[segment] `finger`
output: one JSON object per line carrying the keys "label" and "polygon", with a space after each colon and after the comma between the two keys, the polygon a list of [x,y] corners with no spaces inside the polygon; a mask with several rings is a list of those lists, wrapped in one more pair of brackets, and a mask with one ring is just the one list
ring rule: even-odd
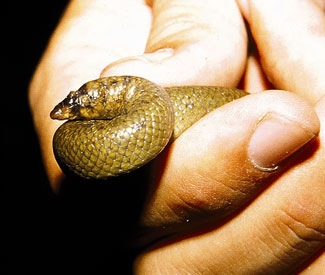
{"label": "finger", "polygon": [[209,85],[236,86],[242,75],[245,66],[247,41],[243,20],[234,1],[225,0],[198,2],[194,0],[189,1],[179,0],[173,1],[169,0],[165,1],[158,0],[153,2],[153,20],[152,27],[147,44],[145,54],[120,60],[107,66],[101,75],[103,76],[127,74],[141,76],[161,85],[175,85],[194,84]]}
{"label": "finger", "polygon": [[272,83],[278,88],[296,92],[303,96],[314,103],[325,93],[325,78],[322,76],[325,69],[325,30],[324,28],[325,22],[324,1],[318,1],[306,0],[300,1],[296,0],[282,1],[279,0],[273,1],[249,0],[251,1],[237,1],[242,4],[242,9],[246,15],[260,54],[264,70]]}
{"label": "finger", "polygon": [[106,1],[95,0],[91,1],[71,1],[65,13],[52,37],[32,80],[30,87],[29,98],[35,125],[39,138],[44,162],[52,187],[57,190],[63,174],[56,162],[52,149],[52,136],[60,123],[50,119],[49,114],[53,107],[66,96],[69,91],[78,89],[85,82],[97,78],[105,65],[124,56],[139,54],[144,50],[150,28],[151,18],[151,10],[141,1]]}
{"label": "finger", "polygon": [[268,90],[274,88],[272,84],[267,80],[266,75],[265,75],[259,60],[259,56],[256,54],[249,56],[247,62],[246,69],[243,80],[243,89],[248,92],[251,93],[262,92],[260,91]]}
{"label": "finger", "polygon": [[[141,255],[136,262],[135,267],[136,272],[140,274],[150,271],[154,273],[159,270],[160,273],[176,273],[180,271],[197,274],[292,274],[303,266],[323,249],[325,245],[325,170],[320,168],[325,166],[325,128],[322,128],[317,142],[310,146],[309,155],[301,154],[302,159],[281,176],[248,207],[231,221],[213,230],[197,234],[152,248]],[[318,105],[318,113],[321,123],[325,123],[325,99]]]}
{"label": "finger", "polygon": [[269,91],[248,96],[219,108],[202,119],[180,136],[163,156],[163,161],[157,165],[160,170],[154,184],[154,189],[149,196],[148,201],[144,208],[141,225],[144,229],[144,238],[155,238],[189,230],[208,222],[216,223],[235,211],[242,208],[246,203],[254,198],[261,189],[265,188],[267,183],[266,179],[280,172],[285,165],[283,161],[300,148],[316,137],[319,130],[319,121],[312,107],[296,96],[289,93],[278,91]]}

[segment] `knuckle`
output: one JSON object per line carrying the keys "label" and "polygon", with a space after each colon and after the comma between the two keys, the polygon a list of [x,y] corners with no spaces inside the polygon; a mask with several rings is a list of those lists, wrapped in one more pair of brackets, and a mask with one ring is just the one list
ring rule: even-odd
{"label": "knuckle", "polygon": [[290,270],[295,267],[315,253],[322,247],[325,245],[325,230],[320,225],[320,223],[316,223],[310,222],[310,218],[302,219],[295,214],[285,209],[278,209],[273,212],[273,215],[269,216],[263,227],[263,233],[260,238],[260,240],[263,245],[270,254],[275,264],[281,269]]}
{"label": "knuckle", "polygon": [[298,216],[294,211],[290,211],[286,210],[280,210],[279,218],[277,224],[278,228],[282,231],[285,236],[284,240],[293,248],[296,250],[301,250],[307,253],[311,248],[312,250],[320,245],[325,243],[325,226],[324,228],[325,220],[323,216],[320,220],[318,214],[310,215],[309,211],[305,211],[305,215],[301,215],[301,208]]}

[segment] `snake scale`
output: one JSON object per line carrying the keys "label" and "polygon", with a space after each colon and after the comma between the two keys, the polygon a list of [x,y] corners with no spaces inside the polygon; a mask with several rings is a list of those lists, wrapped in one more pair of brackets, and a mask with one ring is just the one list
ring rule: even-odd
{"label": "snake scale", "polygon": [[168,143],[180,136],[184,131],[206,114],[218,107],[248,94],[240,89],[203,86],[184,86],[163,88],[143,78],[132,76],[113,76],[90,81],[81,86],[77,91],[70,92],[68,96],[54,108],[50,115],[52,119],[69,120],[58,128],[53,137],[53,147],[55,156],[61,167],[67,168],[82,177],[102,179],[127,173],[140,167],[156,157],[165,147]]}

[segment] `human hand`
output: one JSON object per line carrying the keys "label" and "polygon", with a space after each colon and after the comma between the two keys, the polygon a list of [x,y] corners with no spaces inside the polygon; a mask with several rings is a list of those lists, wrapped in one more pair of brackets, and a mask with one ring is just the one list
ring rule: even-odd
{"label": "human hand", "polygon": [[[325,163],[324,152],[324,131],[323,127],[318,140],[307,150],[293,156],[280,164],[284,170],[277,176],[258,173],[249,167],[249,163],[240,150],[250,153],[249,141],[245,139],[245,132],[236,132],[243,124],[248,132],[253,130],[248,123],[253,112],[260,109],[260,117],[267,112],[281,113],[285,110],[292,114],[296,112],[303,116],[295,122],[316,122],[317,119],[306,116],[308,110],[289,94],[270,92],[259,93],[232,103],[214,112],[212,120],[217,124],[219,132],[215,133],[208,121],[212,115],[208,116],[194,126],[175,143],[168,153],[167,164],[154,195],[144,210],[143,223],[159,224],[162,216],[164,220],[163,225],[168,228],[168,216],[183,232],[186,222],[188,228],[197,222],[197,216],[205,217],[204,221],[214,219],[216,224],[205,231],[186,237],[182,236],[174,242],[152,248],[139,257],[135,266],[139,273],[146,273],[155,268],[162,273],[172,273],[180,270],[194,274],[282,274],[303,269],[306,274],[321,274],[324,270],[325,261],[324,246],[325,213],[324,172]],[[253,92],[267,88],[271,84],[264,77],[268,77],[276,87],[292,91],[313,103],[317,102],[316,109],[320,120],[324,125],[325,93],[321,68],[324,68],[324,52],[316,49],[324,49],[324,33],[310,33],[310,27],[314,30],[324,25],[324,12],[310,2],[287,1],[285,8],[282,1],[271,1],[266,5],[265,1],[249,1],[240,3],[245,13],[261,57],[253,56],[249,57],[245,80],[245,89]],[[245,199],[254,198],[254,193],[265,184],[269,184],[269,188],[261,194],[244,210],[224,223],[217,224],[223,214],[231,212],[233,206],[238,212],[242,194]],[[273,146],[282,140],[272,124],[273,139],[263,135],[264,157],[274,156]],[[311,55],[304,43],[310,43],[309,48],[315,49]],[[183,217],[183,229],[176,223]],[[313,256],[317,259],[311,264],[307,261]],[[245,110],[250,113],[237,113],[236,109]],[[288,128],[281,133],[288,137]],[[201,144],[197,144],[198,137],[204,140]],[[205,139],[205,132],[211,136]],[[292,55],[300,57],[292,60]],[[258,119],[259,115],[255,114],[253,118]],[[285,49],[291,50],[283,55]],[[233,147],[228,146],[228,139]],[[184,169],[184,176],[179,176]],[[266,144],[267,138],[271,144]],[[283,10],[279,12],[279,5]]]}
{"label": "human hand", "polygon": [[[51,145],[52,136],[58,124],[47,119],[51,108],[64,97],[66,92],[77,87],[89,79],[96,78],[103,67],[117,59],[141,54],[145,47],[149,54],[112,63],[102,72],[102,76],[120,74],[133,74],[145,77],[162,85],[193,84],[235,86],[243,74],[246,57],[246,36],[240,13],[233,1],[210,1],[205,5],[190,1],[166,1],[162,6],[158,0],[154,6],[153,28],[147,44],[147,38],[151,24],[150,10],[145,6],[133,1],[129,2],[128,10],[121,18],[116,9],[125,9],[125,3],[121,1],[107,5],[101,1],[85,2],[76,9],[76,2],[72,3],[56,33],[35,75],[31,88],[30,99],[48,173],[54,187],[58,186],[62,174],[53,157]],[[311,133],[317,134],[319,129],[317,118],[310,105],[293,95],[281,92],[267,92],[248,97],[223,107],[205,118],[177,140],[164,156],[164,166],[155,184],[158,188],[152,192],[152,196],[146,205],[141,224],[159,237],[172,233],[180,235],[206,220],[211,223],[211,217],[218,221],[233,212],[239,210],[258,194],[266,185],[271,183],[270,173],[256,169],[246,154],[247,144],[257,122],[266,111],[279,114],[286,126],[300,124]],[[244,211],[220,228],[216,227],[207,232],[143,254],[137,259],[136,270],[140,272],[148,267],[174,271],[200,268],[214,272],[234,270],[239,272],[247,268],[256,269],[268,262],[276,268],[286,268],[268,253],[262,254],[264,261],[252,257],[249,251],[261,249],[262,242],[257,245],[255,239],[261,236],[276,237],[278,232],[268,232],[265,223],[269,223],[270,228],[285,222],[279,214],[281,210],[287,210],[287,201],[291,202],[290,211],[300,211],[301,216],[309,212],[314,214],[307,217],[313,220],[301,220],[308,225],[323,231],[323,218],[321,214],[322,188],[322,174],[319,168],[324,165],[322,140],[317,148],[312,148],[312,156],[298,165],[295,157],[283,163],[291,168],[280,177],[273,180],[271,187]],[[282,253],[289,252],[289,260],[295,262],[297,253],[291,247],[281,250],[278,243],[265,242]],[[295,240],[300,245],[306,242],[283,233],[283,240]],[[197,144],[197,136],[201,137],[206,132],[206,141]],[[177,250],[188,260],[188,266],[177,254]],[[136,37],[131,44],[126,44],[125,38]],[[115,15],[122,24],[108,24],[115,20]],[[313,175],[313,190],[307,181]],[[287,89],[280,80],[275,86]],[[85,33],[85,27],[98,31]],[[291,182],[296,182],[294,191],[290,190]],[[226,255],[215,262],[215,255]],[[216,247],[211,244],[221,242],[225,245]],[[162,48],[173,48],[173,50],[155,51]],[[297,204],[302,203],[306,208],[296,208]],[[317,81],[308,84],[320,87]],[[306,198],[315,198],[310,205]],[[313,243],[310,247],[310,255],[314,250]],[[103,37],[102,33],[109,33],[113,35]],[[169,24],[177,18],[178,24]],[[275,75],[282,75],[284,68]],[[246,74],[249,81],[252,74]],[[280,155],[277,160],[281,160],[284,155]],[[240,245],[234,243],[233,236]],[[217,122],[219,130],[214,129]],[[237,172],[233,167],[240,167]],[[287,190],[285,195],[280,190]],[[241,264],[246,259],[246,266]],[[199,261],[200,267],[195,266]]]}

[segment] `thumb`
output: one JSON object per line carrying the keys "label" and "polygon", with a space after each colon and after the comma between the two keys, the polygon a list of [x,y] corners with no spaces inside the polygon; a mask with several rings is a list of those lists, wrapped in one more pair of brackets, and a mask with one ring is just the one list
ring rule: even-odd
{"label": "thumb", "polygon": [[319,120],[312,107],[300,98],[290,93],[275,90],[250,95],[223,106],[205,116],[180,136],[164,153],[157,166],[158,173],[153,185],[153,189],[144,207],[140,223],[143,228],[143,238],[145,243],[147,238],[158,238],[162,235],[178,234],[184,230],[189,231],[206,224],[219,222],[241,208],[255,197],[264,188],[269,184],[273,177],[283,172],[286,166],[293,165],[294,153],[316,137],[319,131]]}
{"label": "thumb", "polygon": [[146,78],[161,85],[211,85],[236,86],[240,79],[245,68],[246,52],[246,35],[244,23],[236,4],[231,1],[207,1],[203,4],[200,2],[175,0],[177,1],[155,1],[152,8],[153,14],[153,20],[151,32],[148,39],[145,54],[119,60],[107,66],[101,73],[102,77],[114,75],[134,75]]}

